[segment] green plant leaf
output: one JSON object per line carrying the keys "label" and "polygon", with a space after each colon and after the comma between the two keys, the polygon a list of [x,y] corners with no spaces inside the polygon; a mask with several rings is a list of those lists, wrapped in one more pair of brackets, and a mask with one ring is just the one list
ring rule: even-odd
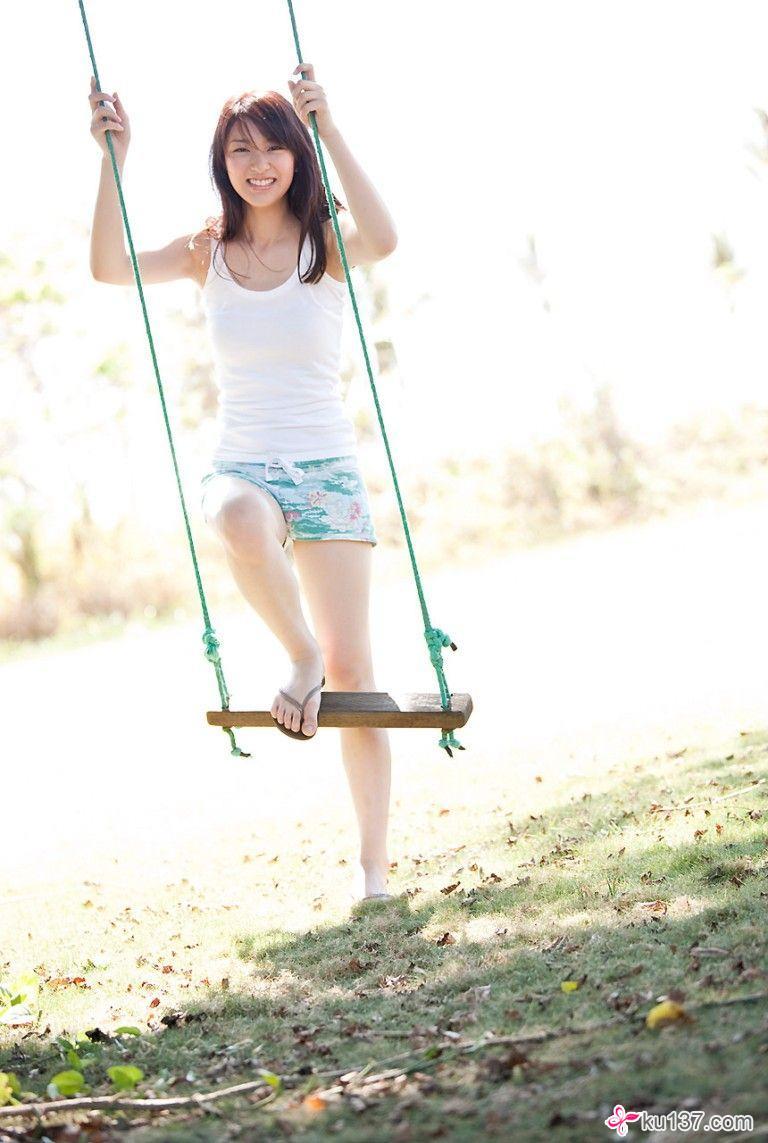
{"label": "green plant leaf", "polygon": [[114,1034],[115,1036],[120,1035],[127,1035],[140,1036],[141,1032],[139,1028],[132,1026],[121,1026],[115,1029]]}
{"label": "green plant leaf", "polygon": [[70,1064],[73,1069],[79,1070],[83,1065],[79,1055],[75,1050],[70,1048],[66,1051],[65,1056],[66,1061]]}
{"label": "green plant leaf", "polygon": [[139,1068],[132,1065],[115,1065],[107,1069],[107,1073],[112,1081],[113,1085],[120,1091],[131,1090],[144,1078],[144,1074]]}
{"label": "green plant leaf", "polygon": [[0,1023],[9,1024],[15,1024],[32,1023],[30,1005],[37,995],[39,987],[39,978],[33,973],[20,973],[13,981],[8,980],[0,984]]}
{"label": "green plant leaf", "polygon": [[264,1081],[277,1091],[281,1091],[282,1083],[280,1077],[269,1071],[264,1069],[258,1069],[258,1073]]}
{"label": "green plant leaf", "polygon": [[49,1085],[49,1090],[55,1087],[57,1095],[61,1095],[66,1097],[78,1094],[85,1094],[90,1090],[83,1076],[79,1071],[73,1070],[65,1070],[53,1076]]}
{"label": "green plant leaf", "polygon": [[0,1106],[11,1104],[18,1104],[20,1101],[14,1097],[19,1094],[21,1090],[19,1082],[15,1074],[0,1072]]}

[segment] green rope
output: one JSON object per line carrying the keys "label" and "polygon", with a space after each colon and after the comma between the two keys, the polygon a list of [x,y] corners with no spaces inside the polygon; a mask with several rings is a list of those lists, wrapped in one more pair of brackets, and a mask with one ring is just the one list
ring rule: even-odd
{"label": "green rope", "polygon": [[[449,710],[451,697],[445,677],[442,659],[442,647],[449,647],[455,651],[457,646],[443,631],[431,625],[398,480],[380,405],[367,345],[352,283],[343,240],[338,223],[338,217],[329,181],[316,121],[316,113],[312,110],[309,115],[329,208],[348,287],[370,384],[392,477],[425,627],[424,632],[430,658],[436,673],[441,697],[441,705],[444,710]],[[452,757],[451,747],[465,749],[455,737],[452,730],[443,729],[439,744]],[[298,63],[302,62],[303,56],[301,51],[292,0],[287,0]],[[302,70],[302,79],[308,78]]]}
{"label": "green rope", "polygon": [[[178,466],[174,444],[144,293],[123,193],[121,180],[115,156],[111,130],[106,130],[106,136],[124,224],[154,370],[158,388],[184,520],[205,627],[203,637],[206,658],[214,665],[220,697],[222,710],[228,710],[230,699],[219,654],[219,642],[212,627],[200,573]],[[83,0],[78,0],[84,30],[94,76],[99,90],[101,86]],[[238,748],[233,731],[227,727],[221,727],[230,738],[232,755],[243,757],[252,756]]]}

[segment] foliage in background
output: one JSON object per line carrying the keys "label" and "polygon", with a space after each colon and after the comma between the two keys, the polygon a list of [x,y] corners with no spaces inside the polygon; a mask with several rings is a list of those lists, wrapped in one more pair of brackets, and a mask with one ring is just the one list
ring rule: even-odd
{"label": "foliage in background", "polygon": [[[0,357],[8,398],[0,409],[0,639],[7,647],[60,634],[119,626],[123,621],[186,614],[197,602],[166,439],[132,288],[101,289],[97,329],[88,307],[87,267],[71,261],[72,236],[64,236],[60,246],[42,256],[0,255]],[[409,460],[399,475],[420,565],[426,572],[444,562],[470,561],[517,547],[648,517],[701,498],[738,494],[764,483],[768,466],[768,406],[711,414],[674,427],[653,445],[635,440],[622,428],[609,385],[594,390],[590,406],[561,400],[559,435],[493,453],[454,452],[423,468]],[[192,304],[171,300],[164,317],[173,335],[164,337],[161,367],[194,533],[213,601],[237,599],[216,542],[198,512],[198,481],[213,440],[216,392],[202,310],[197,296]],[[381,552],[407,564],[404,537],[360,353],[344,353],[341,384],[356,425]],[[392,305],[378,266],[364,269],[368,332],[375,354],[382,396],[398,390],[397,352],[387,328]],[[150,307],[153,317],[161,297],[150,291]],[[535,244],[531,239],[531,266],[537,267]],[[531,271],[536,289],[543,276]]]}

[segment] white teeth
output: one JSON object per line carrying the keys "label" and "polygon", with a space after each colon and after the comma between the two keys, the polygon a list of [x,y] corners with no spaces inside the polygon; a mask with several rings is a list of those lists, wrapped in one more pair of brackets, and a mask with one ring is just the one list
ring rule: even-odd
{"label": "white teeth", "polygon": [[260,180],[250,179],[246,179],[249,185],[260,186],[264,186],[271,185],[275,180],[274,178],[270,179]]}

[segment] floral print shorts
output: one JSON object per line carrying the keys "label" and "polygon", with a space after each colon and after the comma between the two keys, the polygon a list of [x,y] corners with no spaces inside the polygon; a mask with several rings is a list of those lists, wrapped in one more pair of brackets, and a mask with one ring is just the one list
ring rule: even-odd
{"label": "floral print shorts", "polygon": [[270,493],[282,509],[288,531],[284,548],[290,539],[295,541],[337,539],[363,540],[375,546],[377,542],[372,521],[366,487],[354,455],[299,461],[276,455],[265,463],[216,461],[211,469],[202,479],[203,496],[208,481],[218,474],[234,475],[248,481]]}

